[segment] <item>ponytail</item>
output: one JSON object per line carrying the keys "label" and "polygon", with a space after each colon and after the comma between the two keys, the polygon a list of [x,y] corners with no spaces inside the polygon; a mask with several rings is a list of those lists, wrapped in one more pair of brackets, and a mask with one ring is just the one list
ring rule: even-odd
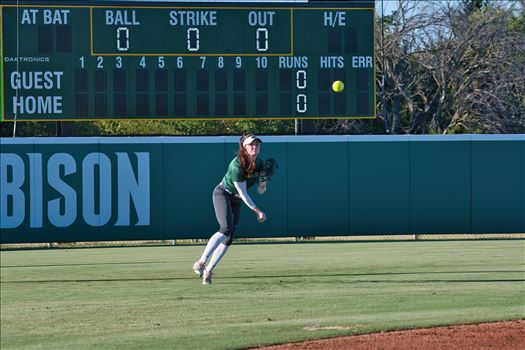
{"label": "ponytail", "polygon": [[256,166],[256,159],[251,157],[247,154],[243,144],[244,140],[248,137],[253,135],[249,134],[245,134],[240,138],[239,145],[238,155],[237,155],[240,163],[240,167],[244,170],[247,176],[251,175],[255,170]]}

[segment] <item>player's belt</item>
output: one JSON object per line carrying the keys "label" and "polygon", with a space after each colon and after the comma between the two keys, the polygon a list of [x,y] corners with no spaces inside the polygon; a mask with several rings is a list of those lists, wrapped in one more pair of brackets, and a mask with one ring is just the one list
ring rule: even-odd
{"label": "player's belt", "polygon": [[233,193],[224,186],[223,182],[222,181],[219,185],[222,189],[231,195],[238,197],[240,196],[237,194],[235,194]]}

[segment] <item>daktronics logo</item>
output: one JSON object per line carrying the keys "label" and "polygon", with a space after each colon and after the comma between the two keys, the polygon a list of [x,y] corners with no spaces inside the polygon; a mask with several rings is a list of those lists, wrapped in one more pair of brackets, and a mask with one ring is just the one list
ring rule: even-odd
{"label": "daktronics logo", "polygon": [[[94,152],[86,155],[80,161],[68,153],[53,153],[45,162],[43,153],[27,153],[23,154],[7,153],[0,153],[0,228],[18,228],[29,218],[29,228],[43,228],[48,223],[56,227],[68,227],[81,218],[87,225],[97,227],[109,224],[115,226],[150,226],[150,154],[146,152],[116,152],[109,154]],[[136,222],[131,222],[132,206],[136,214]]]}
{"label": "daktronics logo", "polygon": [[4,62],[35,62],[46,63],[50,61],[49,58],[50,57],[4,57]]}

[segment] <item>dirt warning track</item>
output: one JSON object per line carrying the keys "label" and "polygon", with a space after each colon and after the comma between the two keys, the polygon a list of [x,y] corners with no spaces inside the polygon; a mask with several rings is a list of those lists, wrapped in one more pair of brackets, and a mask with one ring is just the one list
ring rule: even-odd
{"label": "dirt warning track", "polygon": [[403,349],[434,350],[443,349],[508,350],[525,349],[525,320],[501,322],[439,327],[400,331],[396,331],[341,337],[312,341],[285,344],[261,348],[267,350],[314,349],[355,350]]}

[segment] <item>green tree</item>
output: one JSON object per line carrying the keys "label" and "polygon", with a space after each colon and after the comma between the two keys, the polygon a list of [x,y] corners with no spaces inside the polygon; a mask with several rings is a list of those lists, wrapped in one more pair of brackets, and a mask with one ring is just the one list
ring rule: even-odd
{"label": "green tree", "polygon": [[461,0],[462,8],[463,11],[467,16],[475,12],[480,10],[489,5],[490,1],[488,0]]}

